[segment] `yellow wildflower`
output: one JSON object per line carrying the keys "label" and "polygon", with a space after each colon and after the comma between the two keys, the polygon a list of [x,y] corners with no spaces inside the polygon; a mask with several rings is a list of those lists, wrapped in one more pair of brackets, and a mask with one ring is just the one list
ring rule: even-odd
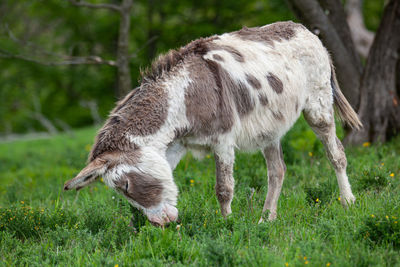
{"label": "yellow wildflower", "polygon": [[392,173],[391,172],[390,177],[394,177],[394,173]]}
{"label": "yellow wildflower", "polygon": [[388,219],[390,218],[386,215],[385,218]]}
{"label": "yellow wildflower", "polygon": [[119,265],[117,264],[115,264],[114,267],[119,267]]}
{"label": "yellow wildflower", "polygon": [[207,159],[210,159],[211,157],[208,153],[206,156]]}
{"label": "yellow wildflower", "polygon": [[308,152],[308,154],[311,158],[313,155],[313,153],[312,152]]}
{"label": "yellow wildflower", "polygon": [[374,218],[376,216],[373,214],[371,214],[371,217]]}
{"label": "yellow wildflower", "polygon": [[317,203],[320,202],[319,198],[317,198],[316,201]]}
{"label": "yellow wildflower", "polygon": [[310,261],[307,261],[303,262],[307,265],[309,262]]}
{"label": "yellow wildflower", "polygon": [[381,165],[384,166],[384,163],[382,161]]}
{"label": "yellow wildflower", "polygon": [[101,182],[104,182],[104,180],[102,176],[100,179]]}
{"label": "yellow wildflower", "polygon": [[368,147],[372,144],[369,142],[365,142],[364,144],[363,142],[363,147]]}
{"label": "yellow wildflower", "polygon": [[332,264],[329,262],[325,265],[328,267]]}
{"label": "yellow wildflower", "polygon": [[339,202],[341,199],[341,197],[338,197]]}
{"label": "yellow wildflower", "polygon": [[289,265],[288,261],[287,263],[286,261],[285,266],[288,267]]}
{"label": "yellow wildflower", "polygon": [[307,258],[308,257],[304,256],[304,260],[307,260]]}

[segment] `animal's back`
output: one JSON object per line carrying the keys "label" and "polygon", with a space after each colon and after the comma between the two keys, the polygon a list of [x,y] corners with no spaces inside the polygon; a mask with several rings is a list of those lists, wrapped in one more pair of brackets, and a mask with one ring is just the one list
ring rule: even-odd
{"label": "animal's back", "polygon": [[[238,31],[196,40],[177,50],[173,50],[159,57],[153,64],[151,69],[144,77],[139,91],[147,92],[151,88],[157,88],[168,94],[168,105],[163,108],[166,119],[159,117],[156,124],[159,130],[149,136],[138,136],[135,132],[128,134],[130,141],[139,144],[161,143],[169,143],[175,138],[184,138],[186,144],[213,146],[218,143],[233,144],[242,149],[253,150],[261,148],[270,143],[280,139],[290,128],[298,118],[301,112],[310,102],[310,96],[322,97],[331,102],[329,55],[317,37],[300,24],[289,22],[280,22],[256,28],[244,28]],[[134,98],[129,98],[120,105],[135,105]]]}
{"label": "animal's back", "polygon": [[[330,72],[329,56],[318,38],[301,25],[291,22],[280,22],[257,28],[244,28],[240,31],[224,34],[216,38],[209,43],[210,50],[201,57],[211,65],[216,65],[218,79],[223,80],[220,86],[224,86],[225,79],[233,80],[225,83],[230,94],[232,105],[233,129],[226,134],[225,138],[233,138],[239,148],[252,150],[262,147],[267,143],[280,139],[295,122],[309,100],[309,95],[319,94],[321,90],[331,99],[329,90]],[[236,103],[245,103],[245,108]]]}

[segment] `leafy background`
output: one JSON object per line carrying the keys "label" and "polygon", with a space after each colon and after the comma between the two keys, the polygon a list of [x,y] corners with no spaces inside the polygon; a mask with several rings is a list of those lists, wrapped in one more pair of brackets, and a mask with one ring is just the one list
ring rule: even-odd
{"label": "leafy background", "polygon": [[[93,123],[89,109],[80,105],[81,100],[95,100],[98,104],[100,116],[104,119],[116,101],[116,69],[110,66],[98,65],[48,66],[16,59],[0,58],[0,134],[13,133],[20,133],[46,130],[32,116],[35,101],[40,103],[42,113],[58,127],[57,121],[62,121],[74,128],[89,125]],[[133,86],[137,86],[140,75],[140,69],[146,68],[157,55],[170,49],[182,46],[194,39],[239,29],[243,26],[258,26],[282,20],[296,20],[283,0],[220,0],[187,1],[137,0],[134,4],[131,21],[130,51],[135,55],[130,61]],[[0,49],[16,54],[28,55],[37,59],[48,61],[57,61],[62,55],[79,56],[97,55],[105,59],[115,59],[119,20],[117,15],[107,10],[96,10],[72,6],[68,1],[54,0],[19,1],[3,0],[0,4]],[[363,5],[367,26],[373,30],[377,29],[383,7],[383,0],[366,0]],[[151,38],[155,38],[153,42],[147,43]],[[91,1],[94,3],[103,1]]]}

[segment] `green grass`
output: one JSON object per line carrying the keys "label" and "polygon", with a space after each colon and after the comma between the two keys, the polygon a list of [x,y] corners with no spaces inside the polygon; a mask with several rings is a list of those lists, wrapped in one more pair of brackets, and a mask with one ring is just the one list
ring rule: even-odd
{"label": "green grass", "polygon": [[[324,154],[323,147],[301,119],[283,141],[283,147],[288,170],[279,202],[277,221],[257,225],[267,190],[266,170],[264,160],[259,152],[253,155],[238,153],[235,166],[236,191],[232,205],[233,213],[226,221],[221,217],[214,191],[214,164],[212,156],[198,162],[188,155],[180,162],[174,174],[180,193],[178,205],[180,224],[173,223],[165,229],[157,228],[148,223],[141,213],[133,210],[123,198],[100,182],[78,192],[62,192],[63,182],[71,178],[83,167],[96,130],[92,128],[75,131],[73,136],[60,135],[47,139],[0,144],[0,265],[8,266],[21,265],[38,266],[49,265],[136,266],[178,265],[225,266],[238,265],[261,266],[299,266],[327,266],[367,266],[374,265],[391,266],[400,265],[400,165],[400,137],[384,145],[347,149],[349,177],[357,200],[355,205],[346,210],[342,208],[338,200],[339,194],[335,176]],[[136,218],[134,228],[128,226],[133,211]]]}

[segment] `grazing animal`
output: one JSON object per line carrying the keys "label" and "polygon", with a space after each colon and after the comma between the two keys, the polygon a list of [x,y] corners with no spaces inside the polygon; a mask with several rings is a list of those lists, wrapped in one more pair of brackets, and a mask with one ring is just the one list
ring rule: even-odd
{"label": "grazing animal", "polygon": [[130,93],[114,108],[105,124],[99,131],[89,157],[88,164],[76,177],[65,184],[64,190],[79,189],[93,182],[98,176],[103,176],[105,183],[123,194],[132,205],[142,210],[152,223],[162,225],[178,219],[177,202],[178,190],[171,173],[188,149],[195,155],[201,156],[209,150],[214,152],[216,168],[216,193],[223,217],[230,214],[234,188],[233,170],[235,149],[250,151],[261,149],[265,158],[268,169],[268,192],[262,212],[269,211],[269,221],[277,217],[277,204],[286,170],[280,140],[303,112],[305,119],[325,146],[328,157],[335,170],[340,190],[341,202],[345,206],[355,201],[346,172],[347,163],[344,149],[335,132],[333,103],[337,108],[340,117],[354,129],[362,126],[356,114],[340,91],[329,55],[318,38],[303,26],[292,22],[279,22],[262,27],[244,28],[238,31],[196,40],[177,50],[173,50],[159,57],[142,77],[141,85]]}

